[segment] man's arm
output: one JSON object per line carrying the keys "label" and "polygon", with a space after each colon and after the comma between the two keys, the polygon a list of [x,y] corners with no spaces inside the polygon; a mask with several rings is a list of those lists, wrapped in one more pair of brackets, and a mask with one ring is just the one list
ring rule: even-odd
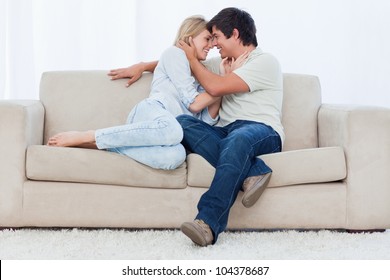
{"label": "man's arm", "polygon": [[[209,114],[212,118],[216,118],[219,112],[222,97],[216,97],[211,95],[206,92],[204,92],[195,97],[194,102],[189,106],[189,110],[194,113],[198,113],[206,107],[208,107]],[[226,58],[222,59],[220,66],[220,72],[221,76],[227,75],[236,69],[242,66],[248,57],[249,53],[250,52],[246,52],[239,56],[236,60],[234,58],[230,59]]]}
{"label": "man's arm", "polygon": [[126,86],[128,87],[129,86],[139,79],[142,75],[142,73],[146,71],[150,72],[154,72],[155,69],[157,65],[158,61],[154,61],[150,62],[142,62],[138,63],[126,68],[123,68],[111,70],[108,74],[108,76],[111,76],[111,79],[114,80],[125,78],[130,78],[127,82]]}
{"label": "man's arm", "polygon": [[190,39],[190,45],[186,44],[183,40],[179,42],[179,47],[184,50],[189,61],[192,71],[199,82],[211,96],[220,96],[237,93],[242,93],[250,91],[249,86],[238,76],[232,72],[224,76],[217,75],[207,70],[200,61],[196,58],[196,51],[191,38]]}

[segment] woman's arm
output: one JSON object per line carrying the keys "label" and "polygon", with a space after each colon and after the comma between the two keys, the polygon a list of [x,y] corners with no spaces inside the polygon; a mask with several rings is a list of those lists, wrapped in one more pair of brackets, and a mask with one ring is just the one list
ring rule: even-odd
{"label": "woman's arm", "polygon": [[[201,112],[204,108],[209,107],[209,112],[211,117],[214,118],[218,115],[219,106],[221,98],[222,97],[214,97],[205,92],[202,93],[196,96],[194,102],[190,104],[189,109],[192,113],[197,113]],[[216,111],[216,115],[214,112],[213,116],[210,111],[210,110],[211,105],[212,106],[214,107],[213,111]]]}
{"label": "woman's arm", "polygon": [[134,83],[136,81],[141,77],[143,72],[147,71],[150,72],[154,72],[155,69],[157,65],[158,61],[154,61],[150,62],[142,62],[138,63],[126,68],[123,68],[111,70],[108,74],[108,76],[111,76],[111,79],[114,80],[125,78],[131,78],[127,81],[126,85],[127,87]]}
{"label": "woman's arm", "polygon": [[219,97],[214,103],[208,106],[208,111],[210,116],[214,119],[219,115],[219,110],[221,106],[222,98],[223,97]]}

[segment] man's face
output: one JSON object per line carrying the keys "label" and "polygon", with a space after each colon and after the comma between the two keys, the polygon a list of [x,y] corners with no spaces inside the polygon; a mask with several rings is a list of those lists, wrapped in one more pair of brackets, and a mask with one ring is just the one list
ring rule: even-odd
{"label": "man's face", "polygon": [[212,28],[213,42],[213,46],[217,47],[222,58],[228,57],[232,57],[233,55],[233,50],[234,50],[236,46],[235,47],[233,36],[228,39],[226,37],[223,33],[214,26]]}

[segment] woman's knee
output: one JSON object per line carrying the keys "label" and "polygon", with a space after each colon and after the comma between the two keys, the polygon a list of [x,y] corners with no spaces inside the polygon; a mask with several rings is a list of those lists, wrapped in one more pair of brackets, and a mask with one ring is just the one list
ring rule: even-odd
{"label": "woman's knee", "polygon": [[166,143],[165,141],[164,145],[174,145],[178,144],[182,141],[183,137],[183,130],[180,124],[175,120],[168,126],[168,129],[166,135]]}
{"label": "woman's knee", "polygon": [[177,168],[184,163],[184,162],[186,158],[186,153],[184,148],[180,143],[179,145],[171,146],[165,148],[164,154],[164,158],[158,163],[156,163],[157,168],[167,170],[172,170]]}

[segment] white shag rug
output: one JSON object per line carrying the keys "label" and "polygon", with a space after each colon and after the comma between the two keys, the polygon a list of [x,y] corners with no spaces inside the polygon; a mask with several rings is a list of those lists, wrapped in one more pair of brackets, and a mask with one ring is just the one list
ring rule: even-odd
{"label": "white shag rug", "polygon": [[390,260],[390,229],[384,232],[352,234],[344,232],[322,230],[318,231],[292,231],[226,232],[221,234],[216,245],[205,247],[199,247],[194,244],[178,230],[118,230],[102,229],[96,230],[74,229],[51,230],[43,229],[24,229],[12,230],[6,229],[0,231],[0,259],[5,260],[142,260],[198,260],[202,259],[251,260],[380,260]]}

